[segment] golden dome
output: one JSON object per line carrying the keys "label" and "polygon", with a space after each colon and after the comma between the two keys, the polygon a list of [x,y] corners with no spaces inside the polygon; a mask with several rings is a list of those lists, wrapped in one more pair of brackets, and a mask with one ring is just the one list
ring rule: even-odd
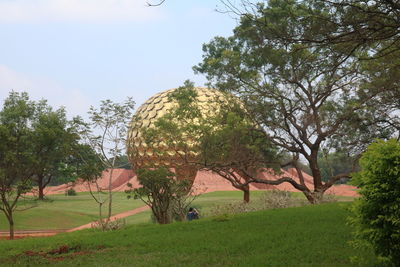
{"label": "golden dome", "polygon": [[[172,89],[158,93],[150,98],[138,108],[131,122],[128,133],[127,146],[128,158],[135,169],[162,166],[175,168],[180,167],[184,167],[185,163],[181,157],[186,153],[169,148],[165,142],[158,142],[151,147],[145,143],[142,133],[153,126],[157,120],[170,112],[178,103],[174,100],[169,98],[169,94],[178,89]],[[231,95],[227,95],[220,91],[213,89],[198,87],[194,88],[197,94],[196,101],[203,115],[208,116],[216,112],[221,102],[226,103]],[[196,156],[196,151],[188,151],[192,157]]]}

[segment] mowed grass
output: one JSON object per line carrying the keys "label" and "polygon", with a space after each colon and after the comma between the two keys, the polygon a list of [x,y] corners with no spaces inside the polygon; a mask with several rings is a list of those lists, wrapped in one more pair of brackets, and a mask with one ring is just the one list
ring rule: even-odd
{"label": "mowed grass", "polygon": [[[102,232],[87,230],[45,238],[30,238],[12,241],[0,241],[0,266],[6,266],[153,266],[357,266],[350,262],[350,257],[357,256],[365,260],[364,266],[371,266],[375,263],[372,251],[355,249],[349,246],[348,242],[351,238],[351,229],[346,223],[346,218],[349,214],[347,210],[349,203],[331,203],[326,204],[292,208],[270,210],[247,213],[225,218],[206,218],[191,222],[175,223],[168,225],[145,224],[133,225],[121,230],[110,232]],[[71,249],[66,254],[56,254],[46,253],[63,246]]]}
{"label": "mowed grass", "polygon": [[[201,216],[207,216],[212,215],[212,210],[217,206],[221,206],[229,204],[238,204],[243,202],[243,192],[239,191],[217,191],[203,194],[198,197],[192,202],[191,206],[196,208],[200,213]],[[130,216],[125,219],[127,224],[131,224],[144,223],[151,222],[151,211],[146,211],[141,213]],[[251,191],[251,205],[260,205],[260,199],[263,195],[272,192],[270,191]],[[306,199],[303,193],[299,192],[291,192],[291,197],[295,200],[303,201],[307,203]],[[353,197],[337,196],[337,201],[351,201],[355,198]]]}
{"label": "mowed grass", "polygon": [[[89,193],[78,193],[78,196],[52,195],[48,196],[48,200],[44,201],[31,201],[21,202],[21,208],[32,206],[32,204],[38,206],[22,211],[18,211],[14,213],[15,230],[25,230],[68,229],[82,225],[98,219],[98,205],[92,198]],[[143,206],[144,205],[140,200],[127,199],[126,194],[122,192],[115,192],[113,196],[113,206],[112,213],[115,214],[119,213]],[[8,230],[8,223],[3,213],[0,213],[0,230],[4,231]],[[103,207],[103,214],[106,214],[107,207]]]}
{"label": "mowed grass", "polygon": [[[32,204],[37,204],[36,207],[23,211],[18,211],[14,213],[15,230],[55,230],[70,229],[94,221],[98,219],[98,205],[92,198],[88,192],[80,193],[76,196],[54,195],[49,195],[47,201],[28,201],[22,208],[30,206]],[[213,206],[242,202],[243,194],[241,191],[218,191],[204,194],[195,199],[192,205],[198,209],[202,215],[208,215]],[[139,200],[127,199],[126,194],[122,192],[115,192],[113,196],[113,215],[143,206],[145,204]],[[134,224],[151,222],[151,211],[147,211],[125,218],[127,224]],[[0,231],[8,231],[8,223],[3,213],[0,213]],[[251,191],[251,198],[252,202],[257,202],[262,195],[265,194],[265,191]],[[305,199],[303,193],[291,193],[292,197],[300,200]],[[103,214],[106,214],[107,206],[103,207]],[[342,196],[339,200],[348,200]]]}

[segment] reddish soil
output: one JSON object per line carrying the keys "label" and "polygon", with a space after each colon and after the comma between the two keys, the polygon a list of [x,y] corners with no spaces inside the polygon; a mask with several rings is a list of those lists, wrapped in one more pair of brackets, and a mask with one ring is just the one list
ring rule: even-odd
{"label": "reddish soil", "polygon": [[[52,236],[62,232],[66,232],[63,230],[52,231],[48,230],[39,230],[37,231],[16,231],[14,235],[14,239],[19,239],[29,237],[39,237]],[[0,231],[0,239],[4,239],[9,240],[9,232],[7,231]]]}
{"label": "reddish soil", "polygon": [[[196,191],[201,192],[225,191],[238,190],[232,186],[229,182],[218,175],[210,171],[198,171],[194,184]],[[112,176],[112,185],[113,191],[122,192],[128,189],[127,183],[131,183],[134,188],[140,187],[135,174],[132,170],[119,169],[115,169]],[[54,194],[63,194],[67,189],[72,188],[78,192],[89,191],[89,185],[78,180],[77,182],[46,188],[45,193],[49,195]],[[328,194],[334,194],[340,196],[357,196],[356,187],[348,185],[336,185],[327,191]],[[251,190],[282,190],[295,192],[298,190],[288,183],[284,183],[279,185],[251,184],[250,186]],[[293,169],[286,170],[288,171],[283,170],[281,175],[275,175],[265,170],[259,172],[258,177],[260,178],[272,180],[280,178],[282,176],[287,176],[299,182],[296,171]],[[108,188],[109,175],[110,175],[109,171],[104,171],[101,178],[97,182],[100,188],[104,189]],[[312,183],[312,177],[304,172],[303,174],[306,184],[309,188],[313,188]],[[95,189],[95,184],[91,184],[91,188]]]}
{"label": "reddish soil", "polygon": [[[55,249],[53,249],[49,251],[33,251],[29,250],[22,253],[21,255],[32,257],[42,257],[50,261],[62,261],[66,259],[66,258],[70,258],[79,255],[84,255],[89,254],[94,252],[86,250],[85,251],[81,250],[80,246],[71,247],[67,245],[61,245],[61,246]],[[99,247],[98,249],[103,249]]]}
{"label": "reddish soil", "polygon": [[[139,208],[138,208],[115,215],[110,218],[111,220],[115,220],[127,217],[147,210],[150,208],[148,206],[144,206]],[[86,224],[78,227],[67,230],[66,232],[72,232],[84,229],[91,228],[95,222],[91,222],[91,223]]]}

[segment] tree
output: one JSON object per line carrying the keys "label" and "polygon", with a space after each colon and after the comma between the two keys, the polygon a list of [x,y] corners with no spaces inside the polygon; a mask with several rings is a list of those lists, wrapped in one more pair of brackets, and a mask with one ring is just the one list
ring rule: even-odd
{"label": "tree", "polygon": [[35,170],[34,165],[36,158],[32,142],[33,132],[30,127],[35,109],[35,103],[31,101],[26,93],[21,93],[11,92],[6,100],[0,113],[0,196],[1,200],[0,209],[5,215],[9,224],[10,239],[14,239],[14,219],[13,215],[18,207],[18,202],[25,193],[31,190],[32,186],[31,178]]}
{"label": "tree", "polygon": [[[295,10],[304,11],[305,16],[300,16],[299,20],[307,22],[311,31],[300,31],[286,32],[282,27],[274,25],[270,20],[258,20],[259,16],[255,15],[259,4],[255,4],[251,1],[246,1],[233,2],[229,0],[221,0],[225,5],[225,12],[239,16],[245,16],[262,30],[267,29],[269,38],[284,44],[300,44],[308,48],[317,49],[323,47],[339,46],[343,48],[336,52],[341,53],[345,59],[350,57],[357,61],[361,64],[361,70],[366,74],[361,82],[361,87],[371,93],[378,91],[386,93],[380,94],[379,101],[386,115],[380,117],[379,124],[380,128],[384,130],[388,128],[395,132],[400,139],[400,120],[398,115],[399,105],[398,98],[400,94],[399,80],[400,64],[399,58],[400,52],[400,22],[399,17],[400,7],[397,1],[389,0],[368,1],[364,0],[329,0],[317,1],[313,0],[301,1],[293,1]],[[287,16],[292,18],[299,15],[295,12],[288,12]]]}
{"label": "tree", "polygon": [[[313,31],[308,33],[299,32],[299,34],[293,34],[293,32],[285,32],[279,27],[271,27],[270,20],[258,20],[256,23],[261,27],[268,28],[270,36],[280,42],[305,44],[315,46],[329,46],[333,44],[345,44],[349,49],[347,51],[352,53],[359,49],[367,49],[371,52],[368,56],[376,56],[377,53],[386,54],[398,51],[400,47],[400,43],[398,38],[400,34],[400,24],[399,17],[400,7],[396,0],[379,0],[375,1],[361,0],[323,0],[321,1],[311,0],[305,1],[291,1],[299,11],[306,11],[306,16],[301,17],[302,21],[307,21],[312,27]],[[221,0],[226,9],[221,12],[230,13],[240,17],[245,16],[249,19],[253,19],[257,9],[266,3],[271,3],[274,1],[251,1],[245,0],[239,1]],[[290,17],[296,17],[296,13],[290,12],[286,14]],[[318,30],[318,35],[314,34],[315,30]]]}
{"label": "tree", "polygon": [[101,102],[99,109],[92,106],[89,112],[89,117],[90,121],[82,132],[86,138],[87,142],[95,152],[96,152],[103,164],[103,168],[108,169],[109,180],[108,189],[108,207],[107,220],[109,220],[112,214],[112,180],[114,168],[115,169],[119,167],[118,162],[125,154],[125,147],[127,132],[127,128],[129,123],[132,118],[132,114],[134,107],[134,101],[130,98],[129,98],[123,103],[115,103],[110,100],[106,100]]}
{"label": "tree", "polygon": [[53,111],[51,107],[47,104],[44,99],[36,104],[36,109],[32,123],[33,136],[31,141],[33,145],[36,156],[35,167],[35,172],[33,178],[38,187],[38,200],[44,200],[44,189],[56,176],[73,177],[75,169],[69,167],[69,162],[75,153],[74,149],[79,145],[80,137],[77,131],[78,127],[76,120],[67,121],[65,109],[63,108]]}
{"label": "tree", "polygon": [[400,199],[400,143],[393,139],[388,141],[378,140],[369,146],[367,150],[362,156],[360,162],[362,170],[354,175],[352,182],[360,188],[359,193],[361,197],[354,202],[352,209],[354,214],[351,221],[355,228],[355,237],[360,241],[364,240],[371,244],[376,251],[377,255],[385,257],[395,266],[400,265],[400,230],[399,226],[400,218],[400,211],[399,207]]}
{"label": "tree", "polygon": [[[204,54],[202,63],[193,68],[196,72],[206,74],[211,86],[233,93],[243,101],[254,120],[265,132],[265,138],[283,150],[293,155],[292,165],[296,168],[300,182],[295,181],[289,177],[284,177],[278,182],[289,182],[297,189],[303,192],[311,203],[316,203],[321,199],[325,191],[342,178],[351,176],[349,172],[339,174],[329,177],[328,181],[323,182],[318,158],[322,150],[332,153],[339,149],[346,149],[353,159],[361,152],[374,136],[386,138],[391,134],[390,130],[381,132],[379,121],[383,121],[387,113],[377,103],[386,90],[369,90],[360,86],[366,75],[362,70],[361,64],[351,52],[351,47],[339,43],[321,46],[309,46],[298,42],[293,38],[319,38],[325,26],[320,20],[313,20],[317,17],[324,17],[326,10],[316,2],[308,1],[303,2],[275,0],[266,3],[251,5],[251,12],[245,14],[241,17],[239,26],[234,29],[234,35],[228,38],[217,37],[203,47]],[[307,188],[302,173],[297,166],[299,159],[305,160],[309,165],[313,178],[313,188]],[[258,179],[249,173],[245,173],[251,178],[251,182],[270,184],[277,182]],[[287,38],[277,38],[276,32],[283,33]],[[362,56],[362,50],[356,56]]]}
{"label": "tree", "polygon": [[175,174],[164,168],[152,169],[154,170],[146,169],[140,169],[137,174],[137,178],[142,187],[133,189],[126,191],[129,195],[128,198],[132,196],[136,199],[140,199],[151,208],[152,212],[158,223],[163,224],[167,224],[172,222],[172,217],[171,210],[175,201],[177,201],[181,204],[181,200],[187,195],[190,190],[191,184],[186,180],[179,181],[175,179]]}
{"label": "tree", "polygon": [[[243,191],[245,203],[250,201],[249,177],[245,174],[250,172],[254,175],[260,168],[267,168],[271,170],[278,167],[277,152],[274,146],[264,138],[261,129],[257,127],[249,117],[243,105],[233,96],[229,94],[216,95],[209,103],[197,104],[198,93],[191,82],[186,81],[184,85],[170,93],[169,97],[172,102],[177,104],[155,122],[153,126],[146,129],[140,134],[145,137],[145,143],[157,154],[166,159],[171,151],[180,158],[174,160],[190,166],[194,166],[196,170],[204,169],[213,171],[231,183],[233,187]],[[158,147],[162,142],[168,150]]]}
{"label": "tree", "polygon": [[95,201],[98,205],[99,211],[99,218],[98,222],[103,231],[107,229],[108,218],[106,221],[103,218],[103,205],[106,203],[107,199],[104,195],[103,189],[99,187],[97,181],[101,176],[104,169],[104,162],[101,157],[90,145],[86,144],[79,144],[76,149],[72,163],[76,171],[76,175],[83,181],[85,182],[89,190],[90,194]]}

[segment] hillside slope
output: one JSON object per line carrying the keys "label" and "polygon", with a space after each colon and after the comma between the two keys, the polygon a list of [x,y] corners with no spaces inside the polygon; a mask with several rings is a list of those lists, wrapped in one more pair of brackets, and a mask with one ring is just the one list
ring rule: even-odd
{"label": "hillside slope", "polygon": [[355,249],[349,246],[348,242],[351,238],[351,230],[346,223],[347,209],[345,203],[328,204],[257,212],[228,217],[207,218],[196,221],[163,225],[148,224],[133,226],[115,232],[96,232],[88,230],[46,238],[18,240],[12,242],[0,241],[0,266],[34,266],[50,264],[56,266],[246,266],[353,266],[349,257],[357,256],[365,260],[362,266],[372,266],[374,259],[372,252]]}

